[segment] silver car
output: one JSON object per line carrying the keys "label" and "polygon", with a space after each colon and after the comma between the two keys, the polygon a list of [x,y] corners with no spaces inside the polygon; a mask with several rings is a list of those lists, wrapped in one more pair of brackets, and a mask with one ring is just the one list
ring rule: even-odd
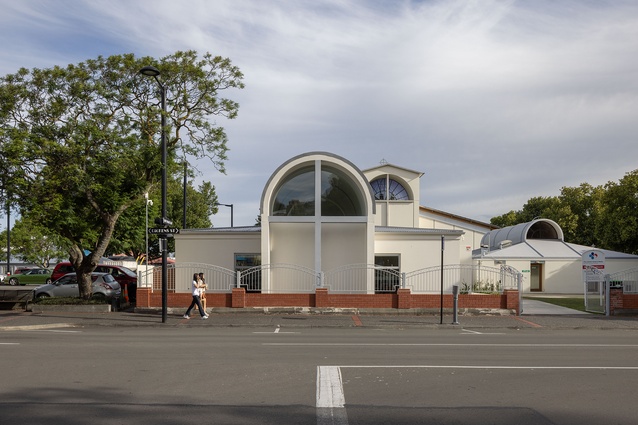
{"label": "silver car", "polygon": [[[59,297],[79,297],[79,288],[76,273],[68,273],[52,283],[43,285],[35,288],[34,293],[34,298]],[[107,273],[92,273],[92,286],[93,298],[105,298],[103,299],[119,298],[121,294],[121,288],[119,283],[115,280],[113,276]]]}

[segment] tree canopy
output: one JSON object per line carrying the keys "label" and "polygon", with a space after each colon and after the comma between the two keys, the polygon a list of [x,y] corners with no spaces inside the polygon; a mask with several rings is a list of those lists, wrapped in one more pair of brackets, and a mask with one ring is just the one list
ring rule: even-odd
{"label": "tree canopy", "polygon": [[562,187],[559,196],[530,198],[521,210],[509,212],[491,219],[492,224],[503,227],[531,221],[536,218],[546,218],[557,222],[561,227],[567,242],[613,250],[633,254],[638,254],[638,195],[638,170],[633,170],[618,181],[595,187],[587,183],[583,183],[577,187]]}
{"label": "tree canopy", "polygon": [[[64,238],[69,249],[69,257],[81,277],[81,297],[91,296],[90,274],[111,242],[119,219],[133,206],[145,208],[145,194],[157,190],[161,180],[162,164],[159,145],[161,107],[157,81],[137,73],[143,66],[152,65],[161,71],[160,78],[166,89],[167,174],[172,175],[180,170],[181,158],[204,159],[221,172],[225,172],[227,137],[224,129],[210,119],[215,116],[236,118],[239,105],[230,99],[219,97],[225,90],[243,88],[243,74],[227,59],[207,53],[200,57],[192,50],[156,59],[149,57],[136,58],[131,54],[100,57],[76,64],[48,69],[23,69],[0,78],[0,170],[4,192],[16,203],[22,216]],[[122,222],[122,231],[128,231]]]}

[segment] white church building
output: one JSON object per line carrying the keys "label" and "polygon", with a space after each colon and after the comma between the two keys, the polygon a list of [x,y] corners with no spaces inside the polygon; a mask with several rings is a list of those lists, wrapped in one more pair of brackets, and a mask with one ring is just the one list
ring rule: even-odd
{"label": "white church building", "polygon": [[[345,158],[326,152],[310,152],[291,158],[276,169],[265,183],[260,202],[261,226],[181,230],[176,236],[176,266],[188,264],[207,264],[229,270],[228,285],[234,285],[232,274],[262,266],[253,291],[263,293],[298,292],[299,279],[278,278],[278,273],[284,273],[274,265],[285,265],[307,275],[311,285],[329,287],[331,291],[353,292],[372,294],[382,292],[388,284],[394,289],[401,286],[398,276],[436,268],[471,267],[515,270],[522,274],[521,292],[582,293],[580,254],[590,248],[567,243],[559,226],[554,221],[541,219],[505,229],[420,205],[420,178],[424,173],[388,163],[362,170]],[[627,269],[638,266],[638,256],[609,252],[610,269]],[[368,279],[353,279],[343,272],[357,268],[361,270],[370,265],[375,265],[396,272],[395,277],[380,277],[378,271],[367,269]],[[189,293],[190,278],[176,278],[174,292]],[[424,289],[413,285],[412,291],[436,292],[438,285]],[[451,292],[451,284],[460,282],[445,283],[445,292]],[[251,291],[249,278],[242,284]]]}

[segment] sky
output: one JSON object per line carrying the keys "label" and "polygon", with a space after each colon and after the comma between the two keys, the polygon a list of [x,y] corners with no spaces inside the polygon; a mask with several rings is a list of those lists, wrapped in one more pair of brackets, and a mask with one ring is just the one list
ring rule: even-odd
{"label": "sky", "polygon": [[[0,0],[0,75],[14,73],[20,68],[47,68],[104,56],[128,53],[159,58],[184,49],[228,57],[244,74],[245,89],[223,94],[241,104],[237,119],[214,118],[229,136],[227,174],[220,174],[209,164],[199,161],[200,179],[213,182],[221,203],[233,204],[235,226],[256,224],[262,190],[271,174],[288,159],[306,152],[325,151],[344,157],[363,170],[385,162],[424,173],[421,179],[420,205],[484,222],[515,209],[519,211],[530,197],[560,195],[560,189],[587,183],[595,186],[618,180],[638,166],[638,2],[634,0],[536,0],[532,1],[450,0],[213,0],[57,0]],[[212,219],[214,227],[230,226],[230,208],[222,208]]]}

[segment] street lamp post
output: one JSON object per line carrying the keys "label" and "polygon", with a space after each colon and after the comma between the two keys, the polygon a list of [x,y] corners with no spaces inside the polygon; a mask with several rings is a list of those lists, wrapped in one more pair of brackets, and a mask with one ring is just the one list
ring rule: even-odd
{"label": "street lamp post", "polygon": [[[161,197],[162,209],[162,216],[158,224],[165,226],[172,224],[167,218],[167,153],[165,124],[166,106],[166,88],[158,78],[160,71],[156,68],[152,66],[145,66],[138,72],[144,75],[153,77],[158,84],[161,90],[161,107],[162,111],[161,118],[161,145],[162,167]],[[159,234],[159,240],[160,248],[162,255],[161,277],[162,283],[162,322],[165,323],[167,318],[167,294],[168,290],[167,277],[167,240],[165,234]]]}
{"label": "street lamp post", "polygon": [[148,207],[153,205],[153,201],[149,199],[149,195],[147,191],[145,194],[146,204],[146,233],[145,237],[146,245],[145,244],[146,252],[145,263],[146,265],[144,285],[146,286],[148,281],[148,266],[149,258],[148,235]]}
{"label": "street lamp post", "polygon": [[226,204],[216,203],[215,205],[219,206],[223,206],[230,207],[231,219],[231,228],[235,227],[234,226],[233,219],[233,204]]}
{"label": "street lamp post", "polygon": [[183,224],[182,228],[185,229],[187,228],[186,224],[187,216],[187,212],[186,214],[187,208],[187,163],[185,159],[184,161],[184,167],[183,188]]}
{"label": "street lamp post", "polygon": [[10,227],[10,205],[8,193],[5,189],[5,195],[7,195],[6,200],[7,229],[7,268],[5,274],[9,277],[11,264],[10,265],[11,249],[11,243],[10,236],[11,232]]}

